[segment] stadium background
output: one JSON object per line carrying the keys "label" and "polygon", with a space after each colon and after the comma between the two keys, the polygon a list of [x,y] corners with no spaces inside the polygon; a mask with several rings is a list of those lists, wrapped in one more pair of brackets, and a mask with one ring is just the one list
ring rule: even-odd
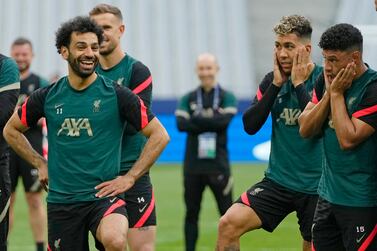
{"label": "stadium background", "polygon": [[[21,35],[32,40],[34,47],[35,57],[31,69],[48,79],[66,74],[66,64],[56,52],[54,44],[55,32],[61,23],[77,15],[86,15],[95,4],[105,2],[118,6],[123,11],[126,28],[126,33],[122,41],[123,48],[131,55],[139,59],[150,67],[153,76],[154,94],[153,109],[171,135],[171,141],[159,160],[160,166],[166,163],[174,163],[166,165],[171,175],[177,174],[177,168],[182,161],[185,135],[176,130],[174,115],[177,99],[187,91],[196,87],[198,83],[194,70],[196,56],[202,52],[208,51],[217,55],[221,69],[218,79],[222,85],[235,93],[239,101],[239,113],[232,122],[229,131],[229,144],[230,156],[233,163],[256,163],[268,159],[270,130],[271,124],[269,120],[257,135],[251,137],[243,133],[241,115],[255,94],[259,82],[272,67],[272,55],[274,36],[272,28],[282,15],[299,14],[308,17],[313,24],[313,57],[315,62],[321,64],[321,56],[318,44],[320,34],[330,25],[341,22],[346,22],[359,26],[364,36],[364,56],[367,63],[377,70],[377,16],[373,0],[318,0],[314,1],[294,0],[114,0],[0,0],[0,52],[9,56],[10,46],[14,39]],[[264,165],[253,165],[253,169],[246,169],[245,165],[236,164],[240,182],[235,193],[237,195],[248,186],[263,175]],[[168,174],[161,171],[156,171],[156,177],[163,183]],[[181,220],[183,214],[179,197],[178,214]],[[13,240],[23,239],[24,234],[21,230],[18,237],[13,235]],[[203,204],[204,208],[209,207],[212,213],[215,209],[212,205]],[[257,249],[259,250],[296,250],[294,249],[272,249]],[[204,210],[205,217],[214,215]],[[292,229],[296,228],[293,218]],[[180,183],[180,177],[173,182]],[[27,216],[23,215],[24,220],[27,223]],[[21,245],[19,250],[26,250]],[[29,228],[27,224],[21,227]],[[159,250],[174,250],[163,248]]]}
{"label": "stadium background", "polygon": [[[97,3],[106,2],[116,5],[123,11],[126,28],[126,33],[122,41],[124,49],[150,67],[152,73],[154,88],[153,93],[154,97],[153,110],[159,116],[171,135],[172,140],[160,159],[164,163],[182,161],[185,135],[177,132],[173,114],[178,98],[189,90],[197,86],[198,81],[194,72],[196,56],[202,52],[208,51],[217,55],[221,69],[219,76],[220,83],[226,88],[233,91],[239,99],[239,113],[243,111],[254,95],[258,84],[266,72],[270,70],[272,63],[273,36],[272,28],[282,15],[299,14],[306,16],[313,22],[313,55],[315,62],[321,63],[320,51],[317,45],[321,33],[332,24],[339,22],[348,22],[361,26],[365,37],[366,62],[377,68],[377,49],[375,45],[377,41],[377,30],[367,26],[377,24],[377,17],[372,0],[319,0],[313,1],[291,0],[133,0],[96,1],[91,0],[0,0],[0,51],[8,55],[11,43],[17,36],[24,36],[32,40],[36,56],[31,69],[49,79],[66,74],[66,63],[56,52],[54,45],[54,34],[61,23],[77,15],[85,15]],[[269,122],[257,136],[249,137],[242,130],[241,116],[236,116],[230,127],[229,143],[231,161],[248,161],[265,160],[268,155],[268,141],[270,129]]]}

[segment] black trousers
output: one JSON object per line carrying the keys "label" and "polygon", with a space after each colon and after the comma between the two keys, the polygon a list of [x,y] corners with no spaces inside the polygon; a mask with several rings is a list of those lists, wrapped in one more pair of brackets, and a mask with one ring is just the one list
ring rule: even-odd
{"label": "black trousers", "polygon": [[185,235],[186,251],[194,251],[197,239],[198,239],[198,221],[202,198],[204,190],[208,185],[215,197],[220,215],[224,215],[227,210],[232,204],[232,196],[233,184],[231,176],[223,174],[186,174],[184,176],[184,196],[186,208],[185,225]]}

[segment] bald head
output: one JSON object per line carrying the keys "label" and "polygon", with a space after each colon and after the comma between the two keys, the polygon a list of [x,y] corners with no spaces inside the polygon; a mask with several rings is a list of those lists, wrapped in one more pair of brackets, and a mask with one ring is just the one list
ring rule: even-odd
{"label": "bald head", "polygon": [[196,70],[198,77],[199,78],[201,82],[201,86],[207,91],[209,91],[216,85],[217,81],[217,74],[219,70],[219,68],[218,63],[216,58],[213,54],[207,53],[203,53],[198,56],[196,64]]}

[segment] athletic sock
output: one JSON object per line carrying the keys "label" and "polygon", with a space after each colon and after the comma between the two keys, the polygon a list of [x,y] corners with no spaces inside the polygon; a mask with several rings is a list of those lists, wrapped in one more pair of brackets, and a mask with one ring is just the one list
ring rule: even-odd
{"label": "athletic sock", "polygon": [[37,242],[36,245],[36,251],[45,251],[44,246],[44,242]]}

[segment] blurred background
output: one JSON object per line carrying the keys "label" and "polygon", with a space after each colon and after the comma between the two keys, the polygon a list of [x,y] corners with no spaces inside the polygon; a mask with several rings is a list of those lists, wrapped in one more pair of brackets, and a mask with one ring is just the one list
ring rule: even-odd
{"label": "blurred background", "polygon": [[[112,0],[105,1],[90,0],[0,0],[0,51],[9,56],[10,45],[19,35],[31,39],[34,45],[35,58],[32,65],[32,70],[48,79],[52,79],[66,74],[66,62],[61,59],[54,46],[55,32],[61,23],[77,15],[86,15],[95,4],[105,2],[118,6],[123,12],[126,29],[122,44],[125,51],[145,63],[152,72],[154,88],[153,93],[154,99],[153,108],[168,129],[173,139],[160,159],[164,162],[182,161],[184,135],[177,132],[173,115],[178,98],[188,91],[196,87],[199,83],[194,72],[195,61],[198,54],[207,51],[215,54],[218,58],[221,69],[219,79],[222,86],[234,92],[239,101],[239,113],[243,112],[255,94],[258,85],[264,75],[272,69],[272,54],[274,42],[273,27],[283,15],[298,14],[306,16],[311,20],[313,28],[313,58],[316,63],[321,64],[321,56],[318,44],[319,38],[324,30],[335,23],[346,22],[356,25],[361,29],[364,36],[365,59],[372,67],[377,68],[377,17],[373,0],[318,0],[314,1],[294,0]],[[238,161],[266,160],[269,144],[264,144],[270,137],[270,123],[257,135],[250,138],[243,131],[239,115],[233,121],[229,131],[231,160]]]}

